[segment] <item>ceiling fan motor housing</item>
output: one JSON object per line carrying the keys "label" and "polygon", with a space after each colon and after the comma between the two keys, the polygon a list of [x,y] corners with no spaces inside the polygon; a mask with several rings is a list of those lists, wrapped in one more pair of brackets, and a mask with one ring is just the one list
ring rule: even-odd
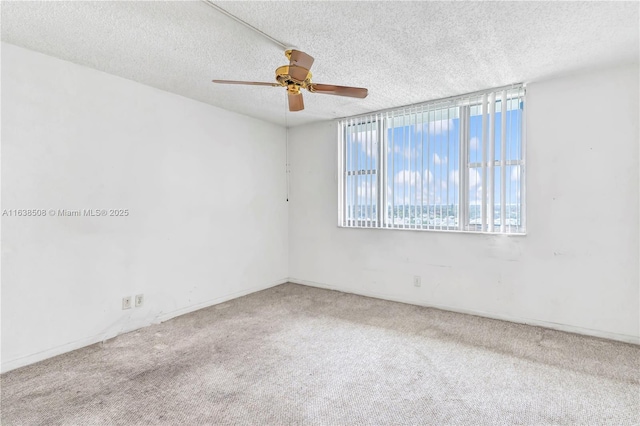
{"label": "ceiling fan motor housing", "polygon": [[284,65],[276,69],[276,81],[282,85],[290,88],[293,86],[297,88],[297,92],[301,88],[306,88],[311,82],[312,74],[307,69],[293,65]]}

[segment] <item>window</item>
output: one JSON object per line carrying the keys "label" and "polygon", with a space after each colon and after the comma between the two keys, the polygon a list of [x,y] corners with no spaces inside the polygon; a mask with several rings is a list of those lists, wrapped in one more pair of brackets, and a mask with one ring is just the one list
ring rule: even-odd
{"label": "window", "polygon": [[525,166],[523,136],[524,85],[514,85],[509,87],[339,120],[339,226],[354,227],[452,231],[469,231],[514,234],[525,232],[524,190]]}

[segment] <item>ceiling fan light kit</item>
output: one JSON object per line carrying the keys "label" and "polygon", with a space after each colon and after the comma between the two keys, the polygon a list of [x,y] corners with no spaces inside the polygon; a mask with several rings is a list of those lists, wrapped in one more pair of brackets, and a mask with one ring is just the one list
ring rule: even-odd
{"label": "ceiling fan light kit", "polygon": [[364,88],[341,86],[311,83],[312,76],[310,69],[315,59],[304,52],[292,49],[285,51],[285,55],[290,61],[289,65],[285,65],[277,68],[275,72],[276,83],[249,82],[225,80],[213,80],[214,83],[227,84],[237,84],[280,87],[286,87],[288,94],[289,111],[300,111],[304,109],[304,104],[301,89],[305,89],[312,93],[321,93],[325,94],[358,98],[365,98],[368,94],[368,90]]}

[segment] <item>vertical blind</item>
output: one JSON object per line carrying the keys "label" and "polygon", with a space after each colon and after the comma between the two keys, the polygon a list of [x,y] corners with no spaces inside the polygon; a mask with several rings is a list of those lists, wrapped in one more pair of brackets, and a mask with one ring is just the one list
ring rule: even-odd
{"label": "vertical blind", "polygon": [[339,120],[338,151],[339,173],[339,226],[353,227],[509,233],[523,233],[525,229],[524,198],[525,192],[523,124],[524,87],[522,84]]}

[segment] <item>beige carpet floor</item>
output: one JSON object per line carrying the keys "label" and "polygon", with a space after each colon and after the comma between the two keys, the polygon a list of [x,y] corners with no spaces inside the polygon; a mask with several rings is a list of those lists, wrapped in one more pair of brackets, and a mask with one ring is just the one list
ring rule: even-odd
{"label": "beige carpet floor", "polygon": [[517,425],[569,424],[574,425],[640,425],[640,347],[611,341],[297,285],[285,284],[193,313],[1,375],[1,425],[101,425],[168,424],[172,425],[231,424],[272,425]]}

